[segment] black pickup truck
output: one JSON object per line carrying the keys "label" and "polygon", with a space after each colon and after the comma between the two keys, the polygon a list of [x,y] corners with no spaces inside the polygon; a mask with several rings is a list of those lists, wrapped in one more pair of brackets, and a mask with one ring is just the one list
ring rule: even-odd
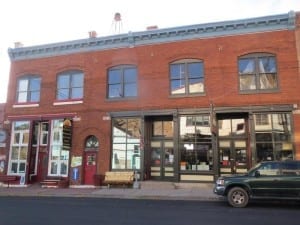
{"label": "black pickup truck", "polygon": [[250,199],[269,199],[300,200],[300,161],[290,160],[285,161],[268,161],[257,164],[254,168],[250,169],[248,173],[244,175],[229,176],[219,177],[215,183],[214,192],[215,194],[227,197],[227,200],[230,205],[234,207],[246,207]]}

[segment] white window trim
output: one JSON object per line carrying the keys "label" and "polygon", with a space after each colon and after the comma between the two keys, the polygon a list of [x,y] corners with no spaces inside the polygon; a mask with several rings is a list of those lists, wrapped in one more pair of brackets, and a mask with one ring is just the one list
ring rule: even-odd
{"label": "white window trim", "polygon": [[[19,144],[21,143],[15,144],[13,142],[15,133],[19,133],[20,135],[20,139],[21,141],[25,133],[29,133],[29,128],[28,130],[24,130],[16,132],[14,130],[14,126],[12,126],[12,134],[10,142],[11,142],[10,147],[9,155],[8,168],[7,174],[10,175],[22,175],[26,174],[26,173],[27,156],[26,158],[25,160],[20,160],[20,148],[23,147],[27,147],[27,155],[28,156],[29,143],[25,144]],[[18,159],[11,159],[12,152],[12,148],[17,146],[19,148],[19,152]],[[18,163],[18,166],[17,173],[14,173],[11,171],[12,167],[12,163],[14,163],[14,162]],[[19,166],[21,163],[25,163],[25,170],[24,172],[20,172],[19,170]]]}
{"label": "white window trim", "polygon": [[[69,168],[69,161],[70,153],[68,159],[64,160],[62,160],[60,159],[61,155],[61,151],[63,151],[61,148],[60,152],[59,159],[55,160],[52,160],[51,158],[53,146],[61,146],[62,148],[63,142],[63,137],[62,135],[63,129],[62,127],[56,128],[53,127],[54,123],[54,120],[52,120],[51,123],[51,137],[50,144],[48,168],[48,176],[58,177],[56,176],[66,177],[68,176]],[[51,164],[52,162],[56,162],[57,164],[57,172],[56,174],[52,174],[51,171]],[[62,174],[60,173],[61,169],[61,165],[63,162],[67,164],[66,174]],[[59,141],[55,143],[53,141],[53,136],[55,132],[60,132]]]}
{"label": "white window trim", "polygon": [[24,108],[35,107],[39,107],[39,104],[15,104],[14,103],[13,108]]}
{"label": "white window trim", "polygon": [[56,102],[53,103],[54,106],[64,105],[68,105],[81,104],[83,103],[83,100],[78,100],[80,101],[70,101]]}

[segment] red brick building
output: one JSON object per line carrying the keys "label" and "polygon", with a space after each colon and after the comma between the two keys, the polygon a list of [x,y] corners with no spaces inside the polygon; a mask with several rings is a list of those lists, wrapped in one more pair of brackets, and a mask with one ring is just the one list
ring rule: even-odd
{"label": "red brick building", "polygon": [[26,183],[37,182],[52,177],[62,177],[68,179],[70,184],[95,184],[94,174],[104,175],[105,171],[116,170],[138,170],[141,180],[165,180],[185,182],[212,182],[220,174],[242,173],[262,160],[300,159],[300,97],[299,93],[300,79],[299,67],[300,45],[300,13],[291,12],[287,14],[162,29],[157,29],[103,37],[92,36],[86,39],[28,47],[17,47],[9,50],[11,65],[5,120],[10,122],[5,125],[10,132],[9,149],[7,153],[6,174],[25,176]]}

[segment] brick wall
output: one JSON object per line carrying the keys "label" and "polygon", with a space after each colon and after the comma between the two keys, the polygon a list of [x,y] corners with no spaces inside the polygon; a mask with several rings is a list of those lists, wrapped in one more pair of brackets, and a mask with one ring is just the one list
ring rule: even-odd
{"label": "brick wall", "polygon": [[[296,40],[299,40],[299,30],[296,36],[294,30],[281,31],[202,39],[152,45],[148,45],[131,48],[125,48],[66,55],[61,56],[12,62],[8,91],[7,114],[12,115],[77,112],[80,116],[82,121],[74,123],[73,154],[82,154],[84,139],[92,133],[100,139],[100,150],[98,156],[99,170],[104,171],[109,168],[110,156],[110,122],[102,119],[109,112],[114,111],[147,110],[193,108],[207,108],[212,101],[216,107],[285,104],[297,104],[300,108],[299,87],[300,81],[298,56],[299,50],[299,41],[296,49]],[[237,60],[239,56],[256,52],[268,52],[276,55],[278,65],[279,91],[274,93],[254,94],[239,94],[238,69]],[[182,58],[196,58],[204,61],[205,83],[205,95],[194,97],[169,97],[169,63]],[[137,100],[111,101],[106,99],[107,76],[107,68],[122,64],[136,64],[138,69],[138,96]],[[84,97],[83,104],[60,106],[54,106],[55,99],[56,77],[58,73],[70,69],[80,69],[85,73]],[[13,108],[15,100],[16,81],[18,77],[28,73],[42,75],[42,81],[40,106],[28,108]],[[299,136],[300,127],[296,124],[297,148],[299,153]],[[299,118],[295,117],[295,122],[300,123]]]}

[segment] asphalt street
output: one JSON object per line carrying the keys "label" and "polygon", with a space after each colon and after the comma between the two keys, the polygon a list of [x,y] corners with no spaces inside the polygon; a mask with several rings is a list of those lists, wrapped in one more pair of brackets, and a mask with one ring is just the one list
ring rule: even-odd
{"label": "asphalt street", "polygon": [[97,225],[101,224],[110,225],[180,225],[188,224],[207,225],[266,225],[270,224],[275,225],[281,225],[285,224],[294,225],[299,225],[300,217],[300,208],[299,204],[289,204],[265,202],[255,203],[250,204],[248,208],[239,209],[230,207],[223,201],[195,201],[173,200],[158,200],[105,198],[65,197],[25,197],[27,196],[15,197],[11,196],[7,197],[0,197],[0,225],[84,225]]}

